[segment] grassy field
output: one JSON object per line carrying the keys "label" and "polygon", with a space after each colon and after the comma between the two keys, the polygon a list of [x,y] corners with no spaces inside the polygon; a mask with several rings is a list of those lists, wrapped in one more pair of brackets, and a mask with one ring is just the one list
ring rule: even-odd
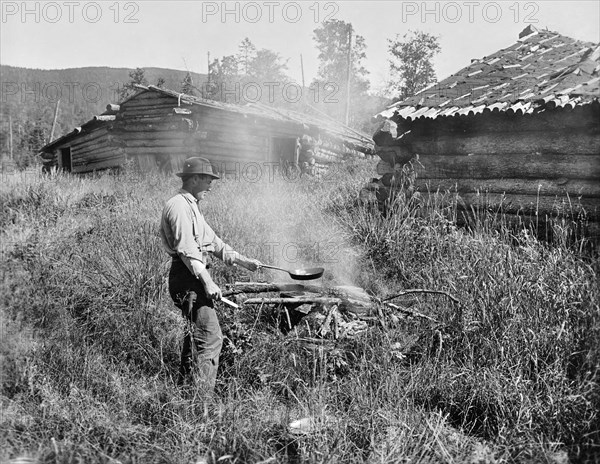
{"label": "grassy field", "polygon": [[[85,177],[14,174],[3,180],[1,191],[1,375],[0,462],[81,463],[277,463],[388,463],[455,462],[486,463],[530,462],[539,463],[598,462],[600,451],[600,297],[597,258],[579,253],[583,246],[568,241],[566,228],[559,228],[553,246],[537,241],[530,232],[515,232],[502,225],[502,217],[484,218],[470,229],[457,228],[452,220],[458,213],[440,200],[399,197],[386,217],[356,201],[359,189],[374,174],[373,162],[360,162],[322,178],[286,179],[264,175],[256,182],[237,178],[218,182],[203,206],[208,219],[220,236],[243,252],[267,262],[288,267],[321,263],[326,269],[323,284],[359,285],[380,298],[412,287],[448,291],[460,301],[458,305],[439,295],[419,295],[394,301],[437,319],[438,324],[385,311],[383,323],[374,323],[359,339],[340,341],[333,350],[307,348],[276,328],[272,315],[255,307],[237,311],[218,306],[226,339],[215,401],[205,404],[193,389],[180,390],[174,384],[184,324],[167,293],[168,257],[161,248],[157,228],[163,203],[179,188],[178,178],[159,175],[107,174]],[[220,285],[240,280],[284,280],[282,274],[261,271],[256,275],[216,264],[214,275]],[[304,435],[289,435],[289,422],[310,417],[311,429]]]}

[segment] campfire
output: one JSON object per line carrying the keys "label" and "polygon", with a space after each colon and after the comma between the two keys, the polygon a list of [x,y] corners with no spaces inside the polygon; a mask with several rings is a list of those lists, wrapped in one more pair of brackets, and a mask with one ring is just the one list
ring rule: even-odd
{"label": "campfire", "polygon": [[[385,327],[387,315],[421,318],[437,324],[436,319],[413,309],[390,302],[402,296],[418,293],[429,293],[445,295],[457,304],[457,298],[443,291],[420,289],[406,290],[383,299],[369,294],[362,288],[353,286],[336,286],[328,288],[319,285],[287,283],[237,282],[226,287],[223,296],[236,298],[236,304],[244,306],[254,305],[279,307],[281,312],[281,320],[279,327],[282,332],[287,333],[293,330],[306,341],[311,342],[354,338],[367,330],[370,324],[381,324]],[[247,297],[249,293],[254,295],[265,294],[269,295]]]}

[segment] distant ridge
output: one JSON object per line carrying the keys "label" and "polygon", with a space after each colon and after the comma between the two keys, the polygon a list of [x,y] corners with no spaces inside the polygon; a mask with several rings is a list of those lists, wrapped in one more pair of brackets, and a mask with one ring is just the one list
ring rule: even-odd
{"label": "distant ridge", "polygon": [[[130,82],[129,73],[135,68],[115,68],[99,66],[59,69],[33,69],[0,64],[0,99],[1,103],[0,118],[0,139],[2,155],[8,150],[9,114],[13,127],[13,139],[16,147],[18,137],[28,125],[37,124],[49,133],[57,101],[60,97],[59,112],[54,137],[58,137],[103,111],[108,103],[118,103],[120,91],[124,83]],[[178,90],[188,71],[163,68],[149,67],[144,69],[149,84],[156,84],[161,76],[165,81],[165,87]],[[206,79],[206,74],[191,73],[195,87],[201,88]]]}

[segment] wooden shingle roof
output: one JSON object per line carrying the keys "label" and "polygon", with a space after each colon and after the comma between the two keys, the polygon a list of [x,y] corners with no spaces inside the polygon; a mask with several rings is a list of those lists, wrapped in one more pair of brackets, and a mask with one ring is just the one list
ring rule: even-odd
{"label": "wooden shingle roof", "polygon": [[[248,103],[243,105],[210,100],[151,85],[149,86],[135,85],[138,91],[120,103],[121,107],[131,100],[135,100],[142,94],[148,92],[156,92],[172,98],[174,107],[184,105],[201,106],[239,114],[248,117],[260,118],[289,125],[306,130],[313,129],[326,134],[339,140],[349,147],[364,153],[371,153],[374,148],[372,138],[329,117],[322,117],[298,112],[287,109],[273,107],[259,103]],[[94,130],[103,125],[110,125],[117,120],[117,125],[121,110],[110,110],[111,105],[109,104],[106,111],[100,115],[95,116],[72,131],[49,143],[40,149],[40,153],[50,152],[60,145],[80,135]]]}
{"label": "wooden shingle roof", "polygon": [[[206,99],[151,85],[149,86],[135,85],[141,91],[153,91],[177,99],[177,104],[197,105],[240,114],[249,117],[258,117],[280,122],[303,126],[307,128],[311,127],[338,137],[348,143],[367,149],[372,148],[373,144],[371,137],[347,126],[329,117],[322,117],[311,114],[301,113],[287,109],[274,107],[259,103],[236,104]],[[136,98],[138,93],[120,103],[125,104],[128,100]]]}
{"label": "wooden shingle roof", "polygon": [[589,42],[583,42],[546,30],[539,30],[529,25],[520,35],[516,43],[489,56],[472,60],[471,64],[445,79],[419,92],[406,100],[395,103],[376,116],[380,117],[413,120],[420,117],[434,119],[439,116],[450,116],[481,113],[485,110],[530,113],[541,110],[567,106],[573,107],[590,103],[600,97],[600,45]]}

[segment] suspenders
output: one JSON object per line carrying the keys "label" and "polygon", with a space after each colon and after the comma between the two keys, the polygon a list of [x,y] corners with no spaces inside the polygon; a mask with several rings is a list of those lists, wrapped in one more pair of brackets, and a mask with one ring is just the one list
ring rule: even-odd
{"label": "suspenders", "polygon": [[[193,220],[193,234],[195,239],[198,238],[202,239],[204,237],[199,237],[199,230],[197,230],[200,219],[203,219],[203,216],[200,212],[197,206],[195,207],[184,194],[181,194],[189,205],[190,209],[191,208]],[[199,244],[197,240],[196,242],[202,254],[203,260],[207,268],[211,267],[210,266],[209,259],[209,252],[203,249],[205,244]]]}

